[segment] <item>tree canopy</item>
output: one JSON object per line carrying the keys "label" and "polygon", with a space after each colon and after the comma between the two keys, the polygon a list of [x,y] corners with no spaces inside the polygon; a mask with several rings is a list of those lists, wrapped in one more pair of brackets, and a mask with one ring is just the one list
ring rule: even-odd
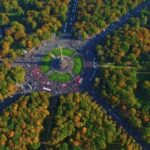
{"label": "tree canopy", "polygon": [[144,140],[149,143],[150,139],[149,135],[145,133],[146,128],[148,130],[150,126],[149,122],[150,120],[150,105],[149,101],[150,97],[150,88],[149,84],[150,80],[149,72],[150,64],[150,48],[149,50],[150,42],[150,36],[149,23],[150,15],[149,8],[147,7],[141,11],[139,15],[130,19],[128,23],[118,29],[114,31],[109,35],[108,35],[103,44],[97,46],[96,49],[98,54],[99,60],[99,64],[101,71],[97,80],[95,80],[95,85],[98,90],[100,86],[101,95],[106,98],[112,105],[117,106],[123,116],[134,126],[139,128],[143,135]]}
{"label": "tree canopy", "polygon": [[35,0],[1,0],[0,11],[0,27],[3,31],[3,38],[0,39],[0,57],[7,57],[16,58],[16,55],[20,55],[19,56],[23,54],[24,49],[29,50],[39,45],[41,41],[51,38],[52,34],[55,33],[59,32],[59,31],[62,26],[62,25],[66,19],[66,13],[68,9],[68,6],[69,0],[61,1],[59,0],[51,1],[45,0],[47,1]]}
{"label": "tree canopy", "polygon": [[75,24],[74,31],[75,38],[76,37],[84,39],[87,39],[102,31],[104,29],[111,23],[115,21],[119,20],[119,18],[125,14],[130,10],[134,8],[139,4],[146,0],[133,0],[135,1],[129,0],[87,0],[89,1],[84,0],[80,0],[78,5],[77,12],[77,20]]}
{"label": "tree canopy", "polygon": [[43,129],[43,122],[45,118],[49,115],[49,113],[48,109],[50,96],[48,93],[41,92],[39,93],[35,92],[29,95],[20,97],[18,101],[7,108],[0,114],[0,149],[5,149],[9,150],[14,149],[20,149],[24,150],[31,149],[38,149],[40,146],[40,134]]}
{"label": "tree canopy", "polygon": [[91,150],[100,150],[107,149],[111,150],[116,149],[127,149],[129,150],[129,147],[131,147],[135,150],[139,150],[142,148],[137,144],[136,144],[134,140],[130,137],[127,134],[121,127],[117,126],[110,116],[107,115],[104,109],[94,102],[92,98],[86,94],[82,94],[76,93],[74,94],[70,94],[66,96],[61,96],[59,100],[59,104],[57,108],[56,114],[54,119],[53,128],[52,128],[48,143],[49,144],[48,148],[56,150],[64,149],[67,150],[73,149],[74,150],[86,150],[84,149]]}
{"label": "tree canopy", "polygon": [[23,83],[25,79],[25,71],[23,67],[19,66],[11,66],[7,61],[2,64],[4,65],[0,64],[0,101],[1,101],[7,97],[12,95],[17,91],[18,87],[17,85]]}

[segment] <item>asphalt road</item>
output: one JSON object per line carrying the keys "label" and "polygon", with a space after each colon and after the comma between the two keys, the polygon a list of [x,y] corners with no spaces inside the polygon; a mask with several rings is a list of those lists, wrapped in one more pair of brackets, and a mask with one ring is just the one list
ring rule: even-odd
{"label": "asphalt road", "polygon": [[62,32],[63,34],[68,33],[70,33],[68,34],[72,33],[74,24],[75,23],[77,10],[78,0],[71,0],[69,6],[69,8],[67,14],[67,19],[62,28]]}
{"label": "asphalt road", "polygon": [[[141,4],[133,10],[129,11],[126,15],[122,16],[119,21],[117,21],[109,25],[107,29],[94,37],[90,40],[86,42],[86,44],[82,47],[78,48],[77,51],[78,51],[82,54],[86,61],[93,62],[93,67],[86,67],[81,75],[84,79],[82,86],[80,86],[80,90],[83,91],[88,92],[98,104],[102,106],[112,118],[128,132],[128,134],[132,136],[143,148],[143,150],[149,150],[150,145],[147,144],[141,140],[141,133],[136,129],[129,124],[126,120],[121,117],[116,109],[112,108],[110,104],[100,97],[99,93],[95,92],[92,85],[97,72],[98,72],[97,63],[97,56],[96,51],[94,51],[96,45],[99,44],[103,44],[104,40],[105,40],[106,36],[116,29],[124,25],[131,17],[136,16],[140,13],[140,10],[146,6],[150,6],[150,1],[148,1]],[[71,2],[68,12],[68,18],[62,29],[63,34],[70,34],[72,31],[72,29],[75,19],[73,20],[70,18],[76,18],[76,8],[78,1],[76,0]],[[21,96],[25,94],[27,94],[27,92],[23,93],[19,93],[13,96],[6,99],[2,102],[0,104],[0,111],[1,111],[8,106],[13,103]],[[31,62],[23,61],[21,62],[15,62],[18,63],[33,63],[37,63],[35,62]],[[57,41],[56,39],[53,46],[57,46]],[[46,47],[48,44],[50,43],[46,43]]]}
{"label": "asphalt road", "polygon": [[29,93],[17,93],[19,94],[15,94],[14,96],[6,98],[3,102],[0,102],[0,112],[1,112],[7,107],[18,100],[19,98],[19,97],[27,95]]}

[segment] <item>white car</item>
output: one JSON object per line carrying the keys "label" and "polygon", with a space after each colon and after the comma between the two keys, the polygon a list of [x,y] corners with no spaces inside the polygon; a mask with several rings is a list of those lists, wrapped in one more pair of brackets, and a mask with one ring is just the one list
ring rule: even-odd
{"label": "white car", "polygon": [[79,78],[78,82],[80,85],[83,81],[83,78]]}
{"label": "white car", "polygon": [[96,68],[96,67],[95,63],[93,67]]}
{"label": "white car", "polygon": [[47,85],[50,85],[50,82],[47,82]]}
{"label": "white car", "polygon": [[27,51],[25,50],[22,51],[24,52],[22,53],[27,54]]}
{"label": "white car", "polygon": [[27,85],[32,91],[32,86],[28,83]]}
{"label": "white car", "polygon": [[66,84],[62,84],[62,87],[66,87],[67,85]]}
{"label": "white car", "polygon": [[43,90],[51,92],[51,89],[46,87],[43,87]]}

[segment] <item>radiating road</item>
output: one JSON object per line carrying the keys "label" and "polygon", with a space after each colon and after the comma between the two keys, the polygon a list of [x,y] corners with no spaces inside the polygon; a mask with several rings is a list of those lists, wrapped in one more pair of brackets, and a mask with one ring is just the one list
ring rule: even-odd
{"label": "radiating road", "polygon": [[77,10],[78,0],[71,0],[69,6],[67,14],[67,19],[63,26],[62,31],[62,33],[65,33],[63,34],[68,33],[72,33],[74,24],[75,23]]}

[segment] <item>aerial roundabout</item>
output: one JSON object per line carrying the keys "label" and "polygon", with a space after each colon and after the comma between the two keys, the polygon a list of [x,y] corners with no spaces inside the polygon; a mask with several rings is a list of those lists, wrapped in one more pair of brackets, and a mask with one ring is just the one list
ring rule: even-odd
{"label": "aerial roundabout", "polygon": [[80,75],[83,69],[83,60],[80,54],[75,51],[74,49],[68,48],[63,48],[60,46],[51,50],[44,56],[41,59],[40,67],[43,74],[44,74],[48,77],[49,81],[61,83],[65,83],[70,81],[74,79],[75,78]]}

